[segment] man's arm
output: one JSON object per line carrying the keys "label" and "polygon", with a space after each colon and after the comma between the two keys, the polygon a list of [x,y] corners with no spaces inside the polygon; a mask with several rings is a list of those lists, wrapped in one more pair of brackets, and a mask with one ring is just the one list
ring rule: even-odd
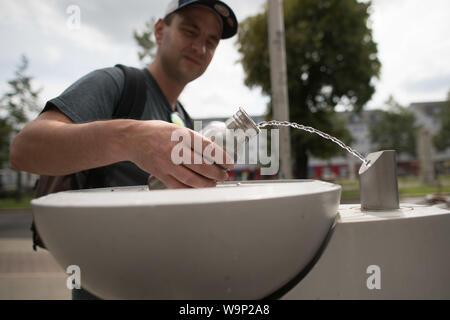
{"label": "man's arm", "polygon": [[[171,160],[171,151],[176,142],[171,142],[171,135],[174,130],[186,130],[193,137],[198,134],[189,129],[179,127],[173,124],[157,120],[142,121],[123,119],[116,120],[98,121],[77,124],[55,108],[43,113],[36,119],[28,124],[15,138],[10,150],[10,162],[15,169],[44,175],[58,176],[69,174],[122,161],[132,161],[143,170],[149,172],[159,179],[170,188],[195,187],[210,187],[214,185],[216,180],[225,180],[229,177],[219,166],[206,164],[198,165],[175,165]],[[203,139],[203,149],[212,142]],[[231,168],[234,166],[225,163],[224,168]]]}
{"label": "man's arm", "polygon": [[99,121],[77,124],[57,109],[54,108],[43,113],[36,119],[28,124],[14,139],[10,151],[10,161],[13,167],[18,170],[44,175],[57,176],[69,174],[91,168],[103,166],[124,160],[124,153],[121,149],[121,140],[114,136],[128,126],[132,125],[133,120],[121,120]]}

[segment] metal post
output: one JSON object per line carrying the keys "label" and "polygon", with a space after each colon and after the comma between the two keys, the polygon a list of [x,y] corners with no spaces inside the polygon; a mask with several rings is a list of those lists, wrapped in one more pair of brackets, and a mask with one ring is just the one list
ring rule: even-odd
{"label": "metal post", "polygon": [[365,159],[369,162],[366,164],[362,164],[359,171],[360,185],[361,209],[366,210],[392,210],[399,209],[399,201],[397,175],[397,169],[396,154],[394,150],[387,150],[369,154]]}
{"label": "metal post", "polygon": [[[270,61],[272,97],[273,109],[273,116],[275,120],[284,121],[289,121],[289,107],[287,83],[287,70],[286,63],[285,40],[283,6],[282,0],[268,0],[268,24]],[[280,128],[280,165],[281,177],[285,179],[292,179],[291,152],[289,128]]]}

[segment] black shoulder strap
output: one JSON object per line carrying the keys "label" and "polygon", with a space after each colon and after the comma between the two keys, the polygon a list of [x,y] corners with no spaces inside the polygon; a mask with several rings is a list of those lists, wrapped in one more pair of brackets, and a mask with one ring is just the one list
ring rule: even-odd
{"label": "black shoulder strap", "polygon": [[114,119],[126,118],[129,119],[140,119],[144,109],[147,98],[147,93],[145,80],[145,76],[140,69],[129,67],[119,64],[115,65],[122,70],[125,76],[124,86],[121,97],[118,104],[115,109],[113,116]]}
{"label": "black shoulder strap", "polygon": [[192,119],[185,109],[183,105],[179,102],[178,103],[179,105],[184,114],[186,122],[186,127],[193,130],[194,128],[193,120]]}

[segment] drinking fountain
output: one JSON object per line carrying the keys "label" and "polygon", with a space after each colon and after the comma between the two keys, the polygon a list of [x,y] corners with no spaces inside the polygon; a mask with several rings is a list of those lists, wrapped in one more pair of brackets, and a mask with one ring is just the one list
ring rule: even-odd
{"label": "drinking fountain", "polygon": [[80,266],[82,287],[103,299],[437,299],[450,299],[450,210],[436,206],[399,203],[394,151],[382,151],[368,155],[360,170],[361,204],[340,205],[341,186],[335,184],[313,180],[273,180],[219,183],[217,188],[172,190],[149,190],[147,186],[93,189],[61,192],[33,200],[31,204],[37,228],[45,244],[62,268],[73,265]]}

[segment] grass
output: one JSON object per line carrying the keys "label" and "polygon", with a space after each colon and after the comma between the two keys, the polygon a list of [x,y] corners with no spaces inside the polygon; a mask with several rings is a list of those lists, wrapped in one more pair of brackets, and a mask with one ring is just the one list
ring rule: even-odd
{"label": "grass", "polygon": [[33,198],[34,194],[31,190],[23,191],[19,196],[17,192],[13,190],[8,191],[2,190],[0,192],[0,209],[30,209],[31,207],[30,202]]}
{"label": "grass", "polygon": [[[450,175],[446,175],[444,176],[439,176],[438,181],[435,185],[428,185],[420,183],[419,177],[411,176],[398,178],[399,194],[400,197],[420,196],[424,196],[428,194],[434,194],[438,193],[445,194],[450,194]],[[360,195],[359,190],[359,185],[358,180],[343,179],[339,179],[334,183],[342,185],[342,200],[354,200],[359,199]]]}
{"label": "grass", "polygon": [[30,202],[33,198],[30,196],[24,196],[21,200],[17,201],[16,199],[12,198],[6,198],[0,199],[0,209],[17,209],[21,208],[22,209],[30,209],[31,207]]}

